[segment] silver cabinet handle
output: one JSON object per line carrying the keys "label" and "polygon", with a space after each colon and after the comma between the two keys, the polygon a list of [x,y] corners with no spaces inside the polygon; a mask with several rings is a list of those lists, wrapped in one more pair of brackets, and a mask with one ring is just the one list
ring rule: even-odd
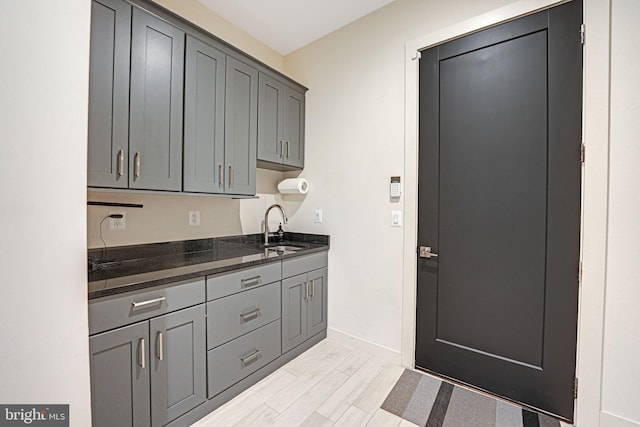
{"label": "silver cabinet handle", "polygon": [[257,308],[253,310],[245,313],[240,314],[241,322],[243,323],[252,320],[256,318],[261,314],[260,312],[260,308]]}
{"label": "silver cabinet handle", "polygon": [[166,300],[166,296],[162,296],[157,298],[141,302],[132,302],[132,305],[134,309],[158,303],[161,303]]}
{"label": "silver cabinet handle", "polygon": [[288,141],[286,141],[286,148],[287,146],[286,153],[286,158],[289,158],[290,156],[290,142]]}
{"label": "silver cabinet handle", "polygon": [[232,165],[229,165],[228,168],[229,172],[228,177],[228,185],[230,189],[232,185],[232,176],[233,178],[232,171]]}
{"label": "silver cabinet handle", "polygon": [[243,368],[253,363],[259,359],[261,355],[260,351],[256,349],[254,352],[247,356],[243,358],[240,358],[242,365]]}
{"label": "silver cabinet handle", "polygon": [[258,275],[253,277],[245,279],[241,279],[241,285],[245,287],[258,285],[260,283],[261,275]]}
{"label": "silver cabinet handle", "polygon": [[142,369],[146,368],[145,358],[146,360],[145,353],[145,339],[140,337],[139,342],[139,364]]}
{"label": "silver cabinet handle", "polygon": [[219,180],[219,186],[220,188],[223,184],[223,168],[222,164],[219,164],[218,170]]}
{"label": "silver cabinet handle", "polygon": [[124,174],[124,150],[122,149],[120,149],[118,153],[118,176],[123,176]]}
{"label": "silver cabinet handle", "polygon": [[304,299],[307,300],[309,299],[309,282],[305,282],[304,284],[305,288],[304,292]]}
{"label": "silver cabinet handle", "polygon": [[284,158],[284,140],[280,140],[280,157],[283,158]]}
{"label": "silver cabinet handle", "polygon": [[311,285],[311,293],[310,297],[313,298],[315,294],[315,284],[314,280],[312,280],[310,281]]}
{"label": "silver cabinet handle", "polygon": [[141,172],[141,156],[140,152],[136,152],[134,160],[134,175],[135,177],[139,177]]}
{"label": "silver cabinet handle", "polygon": [[163,334],[160,330],[157,334],[157,343],[156,352],[157,358],[161,361],[162,361],[164,357],[163,352]]}
{"label": "silver cabinet handle", "polygon": [[419,251],[419,255],[421,258],[425,258],[429,259],[433,257],[438,257],[438,254],[434,253],[431,252],[432,248],[430,247],[420,246]]}

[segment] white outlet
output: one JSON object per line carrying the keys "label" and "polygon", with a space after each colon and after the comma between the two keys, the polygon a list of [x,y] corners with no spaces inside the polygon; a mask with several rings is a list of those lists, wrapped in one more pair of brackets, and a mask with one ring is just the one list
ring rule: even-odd
{"label": "white outlet", "polygon": [[314,223],[322,223],[323,219],[323,211],[321,210],[315,210],[314,217]]}
{"label": "white outlet", "polygon": [[200,211],[189,211],[189,226],[200,226]]}
{"label": "white outlet", "polygon": [[109,218],[109,230],[112,231],[118,231],[125,230],[126,228],[126,213],[124,212],[117,212],[113,211],[115,212],[109,212],[109,215],[122,215],[122,218]]}

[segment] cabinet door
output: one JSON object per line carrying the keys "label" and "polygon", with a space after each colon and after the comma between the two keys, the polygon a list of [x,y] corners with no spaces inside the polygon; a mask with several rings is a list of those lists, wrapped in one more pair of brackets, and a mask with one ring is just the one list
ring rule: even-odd
{"label": "cabinet door", "polygon": [[132,23],[131,58],[130,119],[129,187],[137,189],[181,191],[183,90],[184,32],[138,9],[134,9]]}
{"label": "cabinet door", "polygon": [[151,352],[151,410],[152,426],[162,426],[205,401],[206,397],[206,361],[205,308],[202,304],[193,307],[161,316],[150,320]]}
{"label": "cabinet door", "polygon": [[150,426],[150,385],[148,349],[149,337],[148,321],[146,321],[129,326],[93,336],[89,338],[90,348],[91,392],[92,408],[92,422],[94,427],[129,426],[133,427]]}
{"label": "cabinet door", "polygon": [[89,100],[88,135],[88,186],[101,187],[124,188],[128,186],[127,164],[128,160],[129,65],[131,15],[131,6],[119,0],[101,0],[92,2],[91,17]]}
{"label": "cabinet door", "polygon": [[307,274],[302,274],[282,281],[282,352],[283,354],[305,341],[308,337],[307,330],[307,291],[306,284]]}
{"label": "cabinet door", "polygon": [[327,268],[315,270],[308,273],[308,281],[310,286],[308,304],[308,336],[310,337],[322,331],[327,328]]}
{"label": "cabinet door", "polygon": [[283,137],[285,142],[284,155],[284,162],[286,165],[298,168],[303,168],[304,164],[304,142],[305,104],[305,95],[286,86],[284,101],[284,132]]}
{"label": "cabinet door", "polygon": [[231,57],[227,57],[226,84],[225,133],[225,175],[226,179],[225,192],[230,194],[255,195],[256,176],[257,120],[258,74],[256,69]]}
{"label": "cabinet door", "polygon": [[259,78],[258,113],[258,147],[257,156],[258,160],[276,163],[282,163],[284,155],[284,141],[283,137],[284,129],[284,100],[285,96],[284,85],[267,75],[260,73]]}
{"label": "cabinet door", "polygon": [[224,120],[225,74],[226,54],[194,38],[187,36],[186,47],[184,132],[184,151],[183,190],[189,192],[224,193],[223,175],[224,171]]}

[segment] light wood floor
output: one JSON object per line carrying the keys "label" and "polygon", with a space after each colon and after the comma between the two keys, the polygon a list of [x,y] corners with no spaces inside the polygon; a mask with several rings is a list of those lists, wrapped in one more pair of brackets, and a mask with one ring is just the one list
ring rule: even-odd
{"label": "light wood floor", "polygon": [[365,426],[415,426],[409,422],[380,409],[382,403],[403,371],[403,367],[385,361],[330,339],[326,339],[320,343],[196,423],[191,427],[253,426],[346,426],[350,427]]}

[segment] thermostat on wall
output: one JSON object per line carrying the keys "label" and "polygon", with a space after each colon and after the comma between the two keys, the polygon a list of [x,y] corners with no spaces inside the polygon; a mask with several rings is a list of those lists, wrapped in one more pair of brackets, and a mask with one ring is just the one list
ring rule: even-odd
{"label": "thermostat on wall", "polygon": [[400,179],[402,179],[398,176],[392,176],[390,180],[390,197],[395,198],[396,198],[400,197],[401,193],[401,188]]}

